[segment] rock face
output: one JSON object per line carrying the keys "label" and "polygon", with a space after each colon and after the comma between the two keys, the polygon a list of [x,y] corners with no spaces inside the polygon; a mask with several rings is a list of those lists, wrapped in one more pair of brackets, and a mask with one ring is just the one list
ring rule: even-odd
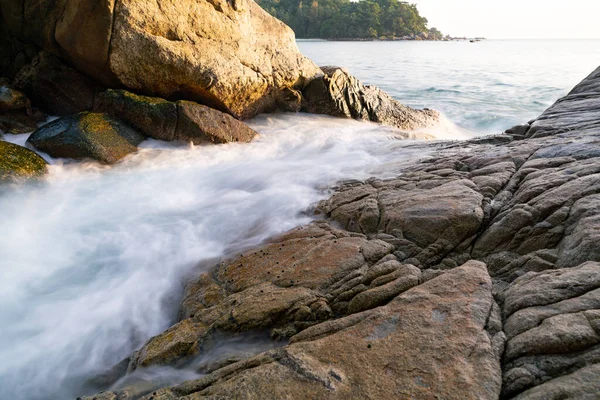
{"label": "rock face", "polygon": [[504,305],[503,309],[506,317],[505,331],[508,339],[505,355],[504,395],[508,396],[523,392],[518,398],[532,399],[577,398],[592,398],[600,392],[599,376],[600,368],[600,262],[587,262],[573,268],[559,269],[527,274],[515,280],[503,294]]}
{"label": "rock face", "polygon": [[413,130],[433,126],[439,123],[439,113],[432,110],[416,110],[401,104],[386,93],[373,86],[366,86],[342,68],[336,67],[322,67],[325,76],[313,80],[303,91],[304,97],[303,110],[311,113],[326,114],[334,116],[351,118],[375,122],[405,130]]}
{"label": "rock face", "polygon": [[7,133],[16,134],[26,133],[34,131],[37,127],[30,101],[25,94],[6,85],[3,85],[0,81],[0,130]]}
{"label": "rock face", "polygon": [[29,179],[42,177],[46,172],[46,163],[42,158],[32,151],[26,148],[0,140],[0,183],[7,183],[16,182]]}
{"label": "rock face", "polygon": [[53,157],[60,157],[78,159],[92,159],[107,164],[115,163],[130,153],[135,152],[138,144],[145,138],[128,126],[119,121],[112,118],[105,114],[98,114],[85,112],[68,117],[64,117],[49,123],[40,128],[30,136],[27,142],[39,150],[49,154]]}
{"label": "rock face", "polygon": [[501,371],[493,351],[489,334],[486,330],[486,322],[492,310],[491,282],[483,264],[472,262],[401,294],[386,306],[329,323],[326,332],[319,326],[306,330],[302,337],[293,337],[291,345],[224,368],[201,380],[189,382],[169,390],[157,392],[158,398],[218,398],[222,397],[274,399],[285,398],[314,398],[331,399],[362,398],[431,398],[496,399],[499,393]]}
{"label": "rock face", "polygon": [[35,44],[53,54],[61,56],[76,68],[109,87],[121,86],[149,95],[157,95],[164,98],[183,98],[199,102],[232,114],[239,118],[247,118],[275,108],[298,109],[300,96],[297,91],[320,72],[314,64],[299,53],[291,29],[265,12],[253,0],[220,1],[189,1],[111,0],[41,1],[9,0],[1,3],[1,13],[8,30],[22,41]]}
{"label": "rock face", "polygon": [[224,113],[193,102],[187,101],[170,102],[164,99],[138,95],[122,90],[108,90],[97,96],[94,108],[95,112],[104,112],[124,121],[146,136],[161,140],[180,140],[196,144],[211,143],[248,142],[258,134],[245,124]]}
{"label": "rock face", "polygon": [[85,111],[89,111],[93,108],[95,95],[102,90],[101,86],[95,83],[90,79],[61,62],[57,57],[45,52],[40,52],[29,65],[22,68],[14,79],[14,86],[26,93],[36,106],[41,108],[50,115],[57,116],[65,116]]}
{"label": "rock face", "polygon": [[[195,369],[197,359],[212,349],[221,334],[268,330],[273,338],[290,339],[283,347],[235,360],[217,359],[202,379],[134,396],[145,400],[239,398],[424,398],[531,399],[598,398],[600,366],[600,255],[597,244],[600,227],[600,134],[592,117],[600,108],[600,75],[596,72],[534,122],[510,129],[509,134],[463,142],[430,144],[436,155],[408,168],[395,179],[345,182],[318,210],[342,228],[334,228],[324,220],[291,231],[265,245],[223,262],[188,285],[181,307],[179,322],[164,333],[151,339],[129,360],[129,371],[161,363]],[[102,393],[105,398],[123,398],[128,391]]]}

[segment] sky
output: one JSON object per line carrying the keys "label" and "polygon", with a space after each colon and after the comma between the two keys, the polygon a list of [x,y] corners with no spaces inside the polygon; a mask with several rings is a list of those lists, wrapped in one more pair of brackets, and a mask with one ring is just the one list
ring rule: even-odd
{"label": "sky", "polygon": [[456,36],[516,39],[533,38],[537,39],[546,38],[560,39],[581,38],[600,38],[600,0],[442,0],[409,0],[410,3],[416,3],[420,13],[429,20],[429,27],[436,27],[444,33]]}

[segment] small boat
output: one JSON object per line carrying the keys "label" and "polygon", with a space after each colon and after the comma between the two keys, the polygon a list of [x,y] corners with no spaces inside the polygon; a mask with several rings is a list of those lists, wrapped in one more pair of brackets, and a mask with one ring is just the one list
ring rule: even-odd
{"label": "small boat", "polygon": [[474,43],[477,41],[474,39],[470,39],[470,43]]}

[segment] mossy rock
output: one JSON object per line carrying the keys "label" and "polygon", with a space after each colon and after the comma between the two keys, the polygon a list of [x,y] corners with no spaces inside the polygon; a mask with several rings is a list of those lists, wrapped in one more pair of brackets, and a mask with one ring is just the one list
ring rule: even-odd
{"label": "mossy rock", "polygon": [[142,135],[124,123],[105,114],[84,112],[71,116],[61,118],[43,126],[33,133],[28,140],[31,145],[53,157],[57,157],[77,159],[93,159],[105,164],[114,164],[127,155],[137,151],[137,145],[145,139]]}
{"label": "mossy rock", "polygon": [[170,141],[177,140],[199,144],[212,143],[216,144],[232,142],[249,142],[258,134],[248,126],[230,115],[203,105],[189,101],[171,102],[161,98],[138,95],[124,90],[107,90],[96,97],[94,111],[106,113],[122,120],[143,134],[154,139]]}
{"label": "mossy rock", "polygon": [[99,94],[96,99],[94,111],[105,113],[124,121],[144,135],[155,139],[162,140],[171,141],[175,139],[175,132],[178,120],[176,104],[160,98],[137,95],[133,93],[123,90],[113,90],[111,89]]}
{"label": "mossy rock", "polygon": [[41,157],[34,152],[24,147],[20,146],[4,141],[0,141],[0,183],[7,183],[22,180],[39,178],[45,174],[47,170],[47,164]]}

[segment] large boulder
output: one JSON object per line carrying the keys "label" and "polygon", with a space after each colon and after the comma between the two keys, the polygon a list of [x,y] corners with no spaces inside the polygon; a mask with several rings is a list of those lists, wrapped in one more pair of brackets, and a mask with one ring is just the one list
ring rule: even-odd
{"label": "large boulder", "polygon": [[143,136],[125,124],[105,114],[83,112],[69,117],[64,117],[49,123],[41,127],[30,136],[27,142],[38,149],[54,157],[60,157],[78,159],[92,159],[107,164],[115,163],[127,155],[136,151],[139,143],[144,140]]}
{"label": "large boulder", "polygon": [[12,34],[23,41],[35,44],[48,51],[61,56],[77,68],[109,87],[122,86],[147,94],[168,98],[182,98],[199,102],[232,114],[239,118],[248,118],[261,112],[277,108],[298,108],[300,96],[297,91],[321,71],[297,50],[292,30],[263,10],[253,0],[203,0],[199,1],[105,0],[45,0],[39,1],[11,0],[2,2],[0,8],[4,22]]}
{"label": "large boulder", "polygon": [[21,180],[42,177],[46,172],[46,162],[38,155],[27,148],[3,141],[0,141],[0,183],[4,183],[13,182]]}
{"label": "large boulder", "polygon": [[304,90],[303,110],[308,112],[350,118],[375,122],[405,130],[413,130],[433,126],[439,123],[439,113],[432,110],[417,110],[403,105],[375,86],[364,85],[356,78],[348,73],[345,69],[337,67],[322,67],[324,75],[311,81]]}
{"label": "large boulder", "polygon": [[107,113],[124,121],[146,136],[156,139],[169,141],[178,140],[199,144],[208,143],[248,142],[258,134],[245,124],[222,112],[191,101],[183,101],[171,102],[160,98],[137,95],[124,90],[109,90],[96,96],[94,111]]}

